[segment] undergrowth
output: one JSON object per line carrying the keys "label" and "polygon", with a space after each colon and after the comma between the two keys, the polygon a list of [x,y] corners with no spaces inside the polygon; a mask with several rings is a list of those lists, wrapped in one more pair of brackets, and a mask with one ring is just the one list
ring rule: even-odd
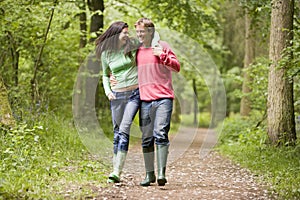
{"label": "undergrowth", "polygon": [[[106,179],[105,175],[108,167],[99,160],[92,158],[92,157],[81,142],[76,130],[71,120],[52,115],[29,127],[30,126],[22,122],[13,128],[5,127],[0,127],[1,146],[0,163],[0,199],[42,199],[63,198],[67,196],[73,198],[78,198],[82,195],[88,193],[92,193],[92,191],[85,191],[84,185],[89,182],[104,183]],[[75,184],[79,187],[75,190],[68,193]]]}
{"label": "undergrowth", "polygon": [[267,138],[267,133],[264,127],[256,127],[256,120],[252,120],[249,118],[246,119],[236,116],[225,120],[222,133],[219,137],[219,143],[218,148],[222,154],[229,156],[234,161],[251,170],[256,174],[263,177],[263,180],[271,185],[270,190],[274,190],[280,199],[300,199],[300,159],[299,161],[300,153],[300,149],[299,138],[296,146],[275,147],[268,145]]}

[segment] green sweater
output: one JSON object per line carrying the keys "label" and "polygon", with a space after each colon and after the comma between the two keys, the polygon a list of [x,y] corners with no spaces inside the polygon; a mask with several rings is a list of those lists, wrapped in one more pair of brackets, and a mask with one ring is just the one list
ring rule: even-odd
{"label": "green sweater", "polygon": [[[126,87],[138,84],[137,71],[137,69],[135,59],[136,55],[136,51],[133,52],[133,56],[132,60],[129,56],[124,55],[123,49],[119,50],[121,51],[108,53],[109,52],[105,51],[101,54],[101,58],[103,73],[103,84],[105,92],[106,96],[107,95],[112,92],[112,90]],[[114,87],[110,86],[110,82],[109,79],[111,73],[116,79],[117,83]]]}

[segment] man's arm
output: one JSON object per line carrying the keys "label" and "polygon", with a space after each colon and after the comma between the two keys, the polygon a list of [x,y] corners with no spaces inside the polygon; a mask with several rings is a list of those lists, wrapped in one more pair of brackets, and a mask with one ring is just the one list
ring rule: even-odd
{"label": "man's arm", "polygon": [[181,71],[180,70],[180,64],[175,54],[170,47],[166,42],[161,42],[161,45],[163,49],[161,54],[159,55],[160,59],[163,63],[165,65],[171,70],[177,72]]}

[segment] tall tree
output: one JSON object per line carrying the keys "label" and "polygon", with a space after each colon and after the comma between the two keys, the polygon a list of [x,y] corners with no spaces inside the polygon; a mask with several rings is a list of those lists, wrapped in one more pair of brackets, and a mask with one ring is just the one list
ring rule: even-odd
{"label": "tall tree", "polygon": [[90,42],[93,42],[100,34],[100,32],[103,27],[103,17],[104,5],[104,1],[102,0],[88,0],[88,6],[92,14],[90,26],[90,33],[94,33],[90,39]]}
{"label": "tall tree", "polygon": [[86,46],[87,42],[87,22],[86,9],[86,5],[85,0],[82,0],[79,4],[80,11],[81,11],[79,15],[80,25],[80,33],[81,31],[80,39],[80,43],[79,47],[82,48],[84,48]]}
{"label": "tall tree", "polygon": [[[79,89],[79,93],[74,95],[74,111],[75,115],[82,116],[91,116],[91,113],[95,111],[95,107],[99,107],[99,89],[98,85],[100,72],[100,65],[99,61],[94,54],[90,54],[87,58],[80,70],[81,74],[77,81],[76,88]],[[89,42],[93,43],[95,39],[99,36],[103,27],[103,22],[104,0],[88,0],[87,3],[89,10],[91,13],[91,18],[89,30],[90,33]],[[85,12],[86,4],[84,0],[80,4],[81,13],[80,16],[80,29],[82,33],[86,33],[86,16]],[[85,46],[86,42],[86,34],[82,34],[80,41],[80,46]]]}
{"label": "tall tree", "polygon": [[[239,69],[243,67],[243,59],[245,52],[245,44],[239,41],[244,41],[245,31],[245,20],[242,15],[243,9],[240,5],[239,0],[234,0],[222,5],[222,9],[220,9],[221,19],[223,29],[221,37],[222,37],[223,46],[227,49],[222,55],[222,62],[221,66],[222,66],[220,70],[222,74],[228,74],[228,70],[234,70],[236,74],[240,74]],[[239,101],[240,103],[240,99],[237,99],[233,91],[238,87],[241,87],[240,83],[234,82],[232,78],[225,80],[227,94],[226,95],[226,104],[227,116],[231,112],[239,112],[240,108]],[[232,12],[228,12],[229,9]]]}
{"label": "tall tree", "polygon": [[[294,112],[293,97],[293,80],[288,78],[287,72],[290,62],[289,62],[292,57],[292,52],[289,52],[287,56],[284,50],[291,45],[291,41],[293,38],[293,22],[294,4],[294,0],[273,0],[272,5],[270,41],[269,57],[272,62],[269,71],[268,94],[268,135],[272,144],[277,145],[283,145],[287,143],[292,144],[296,139]],[[281,63],[285,59],[287,60]]]}
{"label": "tall tree", "polygon": [[7,126],[11,126],[15,124],[15,121],[13,117],[10,105],[8,99],[7,91],[5,86],[1,77],[0,78],[0,125],[2,125],[2,124]]}
{"label": "tall tree", "polygon": [[253,62],[255,58],[255,35],[254,20],[251,16],[249,8],[246,5],[245,12],[245,49],[244,62],[243,83],[242,88],[242,92],[244,95],[241,100],[240,108],[240,112],[241,116],[247,116],[250,114],[251,108],[251,103],[248,96],[247,95],[252,91],[249,87],[249,82],[251,82],[251,80],[250,76],[247,71],[247,68],[249,68]]}

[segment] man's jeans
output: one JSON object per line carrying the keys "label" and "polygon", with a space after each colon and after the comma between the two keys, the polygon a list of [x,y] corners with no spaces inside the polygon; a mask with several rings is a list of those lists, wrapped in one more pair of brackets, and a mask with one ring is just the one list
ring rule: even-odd
{"label": "man's jeans", "polygon": [[130,128],[134,118],[140,106],[140,100],[139,89],[135,89],[135,90],[123,92],[113,92],[116,98],[116,99],[112,100],[111,103],[112,120],[113,124],[114,136],[114,151],[115,155],[119,150],[125,151],[128,151],[129,142]]}
{"label": "man's jeans", "polygon": [[153,146],[154,142],[158,145],[169,145],[168,133],[170,129],[171,116],[173,107],[173,100],[168,98],[164,99],[161,99],[153,101],[142,101],[141,105],[140,114],[140,123],[142,134],[142,147],[147,148]]}

